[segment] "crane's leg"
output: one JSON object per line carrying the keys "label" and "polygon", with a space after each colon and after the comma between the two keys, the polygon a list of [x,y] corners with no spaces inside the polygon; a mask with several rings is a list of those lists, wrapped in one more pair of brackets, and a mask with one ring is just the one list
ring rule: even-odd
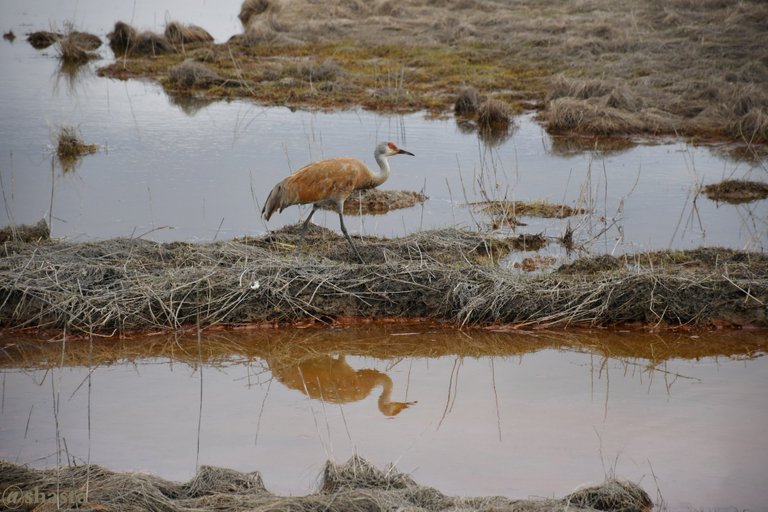
{"label": "crane's leg", "polygon": [[339,215],[341,229],[346,238],[361,264],[365,263],[363,259],[359,253],[347,231],[344,223],[343,218],[342,212],[343,206],[337,206],[337,211]]}
{"label": "crane's leg", "polygon": [[316,211],[320,206],[314,204],[311,211],[303,223],[301,228],[300,235],[299,243],[297,244],[296,253],[298,254],[302,245],[304,241],[306,231],[309,223],[312,217]]}

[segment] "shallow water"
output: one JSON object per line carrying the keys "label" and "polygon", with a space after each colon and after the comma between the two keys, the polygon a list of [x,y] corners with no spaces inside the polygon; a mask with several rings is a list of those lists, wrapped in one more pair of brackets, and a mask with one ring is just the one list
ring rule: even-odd
{"label": "shallow water", "polygon": [[245,333],[221,332],[202,336],[152,337],[115,341],[68,340],[62,353],[61,339],[42,344],[7,337],[3,339],[0,457],[40,467],[55,465],[59,457],[102,464],[112,469],[149,471],[171,479],[185,480],[193,475],[197,463],[261,471],[268,489],[280,494],[313,492],[325,460],[343,461],[356,452],[380,466],[393,462],[420,482],[452,495],[503,495],[516,498],[562,496],[582,484],[600,482],[608,472],[639,482],[657,500],[659,491],[670,510],[768,509],[766,478],[768,406],[764,394],[768,381],[765,334],[740,333],[657,335],[621,332],[523,333],[465,332],[413,325],[319,330],[262,330]]}
{"label": "shallow water", "polygon": [[[96,77],[95,69],[113,58],[108,47],[100,50],[105,59],[84,67],[74,79],[58,72],[54,48],[37,52],[22,38],[25,32],[74,20],[78,27],[104,36],[116,19],[132,20],[138,27],[162,30],[165,17],[201,24],[213,32],[219,42],[238,31],[237,6],[173,2],[152,7],[135,3],[107,9],[94,2],[60,3],[51,11],[45,3],[12,2],[3,4],[6,25],[19,35],[14,43],[0,42],[0,101],[4,119],[0,126],[0,169],[4,207],[0,209],[0,225],[34,223],[43,218],[50,219],[54,236],[77,240],[140,236],[156,240],[213,240],[257,234],[300,220],[308,210],[293,208],[274,218],[267,227],[258,214],[272,184],[310,160],[343,155],[358,156],[373,165],[372,150],[377,141],[390,138],[417,155],[392,159],[393,175],[383,188],[423,190],[430,198],[424,205],[383,215],[350,218],[347,225],[356,233],[396,236],[424,229],[454,226],[487,229],[490,220],[465,204],[482,199],[545,200],[592,208],[594,214],[571,218],[578,239],[594,252],[622,252],[707,245],[764,250],[768,241],[768,201],[737,205],[719,204],[696,194],[697,186],[730,178],[765,179],[766,165],[727,159],[718,148],[693,147],[679,142],[638,146],[614,153],[574,152],[550,138],[529,114],[518,117],[513,135],[498,146],[487,147],[474,132],[465,133],[452,118],[433,120],[421,113],[389,116],[360,111],[326,113],[262,107],[243,101],[192,104],[166,95],[158,85],[137,81],[123,82]],[[53,142],[59,126],[78,126],[84,141],[101,145],[100,153],[83,157],[74,170],[64,171],[53,159]],[[528,225],[517,231],[562,236],[568,220],[522,218]],[[332,212],[317,215],[316,221],[337,231],[339,222]]]}

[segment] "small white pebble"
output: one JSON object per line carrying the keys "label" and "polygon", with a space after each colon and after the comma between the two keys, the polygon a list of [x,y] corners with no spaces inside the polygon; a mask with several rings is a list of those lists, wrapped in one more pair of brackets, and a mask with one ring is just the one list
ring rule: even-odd
{"label": "small white pebble", "polygon": [[260,288],[260,284],[258,280],[257,280],[250,285],[250,289],[255,290],[259,288]]}

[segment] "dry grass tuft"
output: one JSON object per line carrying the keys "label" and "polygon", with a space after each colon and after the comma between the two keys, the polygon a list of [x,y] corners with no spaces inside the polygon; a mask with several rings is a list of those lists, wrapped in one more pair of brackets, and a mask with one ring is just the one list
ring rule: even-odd
{"label": "dry grass tuft", "polygon": [[279,9],[279,4],[277,0],[245,0],[241,6],[241,10],[238,16],[243,26],[247,28],[251,24],[252,18],[266,12],[273,12]]}
{"label": "dry grass tuft", "polygon": [[454,105],[454,110],[455,114],[465,116],[473,116],[476,114],[480,104],[480,95],[476,89],[472,87],[466,87],[460,91]]}
{"label": "dry grass tuft", "polygon": [[204,43],[214,42],[213,36],[203,28],[192,24],[189,25],[174,21],[167,23],[164,33],[165,37],[170,43],[175,44]]}
{"label": "dry grass tuft", "polygon": [[513,113],[511,107],[506,103],[502,101],[493,99],[489,99],[482,103],[477,110],[477,120],[480,130],[486,129],[490,130],[507,127],[509,126]]}
{"label": "dry grass tuft", "polygon": [[[201,466],[193,479],[184,483],[171,482],[146,473],[119,473],[94,465],[38,470],[0,460],[0,488],[6,504],[24,504],[24,491],[84,499],[87,490],[87,507],[94,510],[173,512],[208,510],[231,512],[242,510],[288,510],[300,512],[322,511],[333,512],[358,512],[380,510],[463,510],[469,512],[484,510],[515,510],[521,512],[559,512],[570,502],[592,499],[576,492],[565,499],[511,500],[503,497],[455,498],[446,496],[437,490],[419,485],[410,478],[391,467],[383,472],[357,455],[343,464],[327,463],[323,475],[323,484],[318,492],[304,496],[277,496],[266,490],[259,472],[244,473],[224,468]],[[604,486],[611,488],[601,491],[603,486],[591,487],[592,494],[600,493],[603,500],[594,504],[609,503],[611,508],[596,508],[606,511],[634,512],[637,508],[613,508],[615,504],[628,505],[630,501],[611,501],[603,496],[613,495],[615,485],[609,480]],[[640,488],[634,484],[622,484],[628,494]],[[595,510],[584,505],[585,512]]]}
{"label": "dry grass tuft", "polygon": [[651,109],[635,112],[615,108],[608,105],[608,98],[599,98],[595,101],[570,98],[559,98],[550,102],[545,118],[548,129],[556,133],[567,132],[574,132],[591,135],[604,136],[629,135],[633,134],[646,133],[658,135],[674,133],[675,124],[671,117],[664,112]]}
{"label": "dry grass tuft", "polygon": [[62,38],[62,34],[49,31],[37,31],[29,34],[28,33],[27,40],[37,50],[48,48]]}
{"label": "dry grass tuft", "polygon": [[194,88],[192,87],[205,88],[222,84],[226,81],[204,64],[191,59],[187,59],[180,64],[170,69],[168,75],[168,82],[184,88]]}
{"label": "dry grass tuft", "polygon": [[[344,214],[352,215],[359,214],[383,214],[393,210],[412,207],[427,200],[429,198],[422,193],[410,191],[381,190],[375,188],[366,190],[357,191],[351,195],[344,203]],[[334,210],[330,206],[325,209]]]}
{"label": "dry grass tuft", "polygon": [[57,155],[60,161],[68,167],[66,164],[70,164],[77,160],[81,156],[94,153],[98,151],[98,145],[85,143],[80,139],[78,131],[73,127],[62,127],[57,137]]}
{"label": "dry grass tuft", "polygon": [[7,31],[9,32],[3,33],[3,39],[12,42],[16,39],[16,36],[12,30]]}
{"label": "dry grass tuft", "polygon": [[50,228],[44,219],[33,225],[23,225],[17,226],[11,225],[0,229],[0,243],[12,242],[37,243],[50,239]]}
{"label": "dry grass tuft", "polygon": [[110,46],[117,57],[153,56],[163,54],[176,52],[173,47],[164,35],[154,33],[149,31],[139,32],[133,27],[123,21],[117,21],[112,31],[107,36]]}
{"label": "dry grass tuft", "polygon": [[610,479],[598,486],[594,486],[578,490],[565,497],[564,500],[571,505],[603,511],[632,512],[649,512],[653,506],[653,502],[645,491],[635,483]]}
{"label": "dry grass tuft", "polygon": [[716,184],[706,185],[703,189],[704,194],[711,199],[717,201],[721,201],[736,204],[745,203],[768,198],[768,184],[762,182],[758,182],[746,180],[726,180]]}
{"label": "dry grass tuft", "polygon": [[534,201],[530,202],[522,201],[494,200],[490,200],[480,202],[470,203],[470,206],[487,214],[492,218],[494,223],[499,224],[520,225],[517,219],[518,216],[524,216],[548,218],[564,218],[576,215],[582,215],[590,213],[590,210],[583,208],[575,208],[567,205],[550,203],[545,201]]}

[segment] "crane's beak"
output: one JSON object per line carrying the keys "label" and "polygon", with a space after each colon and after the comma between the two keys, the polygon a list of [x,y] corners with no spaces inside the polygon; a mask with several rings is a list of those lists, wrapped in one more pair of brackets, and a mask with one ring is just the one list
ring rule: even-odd
{"label": "crane's beak", "polygon": [[406,154],[411,156],[415,156],[414,154],[408,151],[401,149],[398,148],[398,150],[397,154]]}

